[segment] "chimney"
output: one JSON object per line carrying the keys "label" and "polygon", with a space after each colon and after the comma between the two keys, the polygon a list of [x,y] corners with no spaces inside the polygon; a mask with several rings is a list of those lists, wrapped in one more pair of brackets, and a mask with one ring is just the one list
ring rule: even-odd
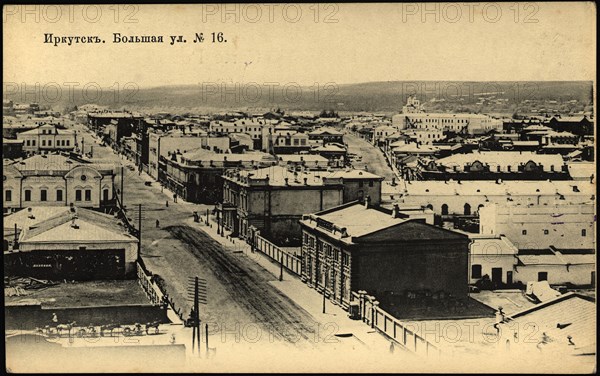
{"label": "chimney", "polygon": [[399,206],[398,204],[394,204],[393,206],[392,213],[392,218],[398,218],[399,216]]}
{"label": "chimney", "polygon": [[365,198],[364,203],[366,209],[368,209],[370,206],[370,197],[368,194]]}
{"label": "chimney", "polygon": [[343,227],[342,229],[341,227],[341,232],[342,232],[341,236],[342,238],[350,236],[349,235],[347,231],[347,228]]}

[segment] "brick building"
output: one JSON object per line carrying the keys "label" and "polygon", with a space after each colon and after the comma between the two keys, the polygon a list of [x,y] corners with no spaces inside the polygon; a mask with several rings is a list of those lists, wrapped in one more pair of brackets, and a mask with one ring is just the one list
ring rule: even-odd
{"label": "brick building", "polygon": [[376,296],[383,296],[390,293],[402,295],[423,291],[440,292],[459,299],[466,298],[468,291],[468,263],[469,241],[468,236],[432,225],[432,213],[428,210],[419,211],[408,214],[396,207],[392,210],[371,207],[367,198],[364,204],[354,202],[314,214],[304,216],[301,223],[303,233],[302,248],[302,280],[310,286],[327,294],[331,300],[345,307],[349,305],[351,291],[365,290]]}

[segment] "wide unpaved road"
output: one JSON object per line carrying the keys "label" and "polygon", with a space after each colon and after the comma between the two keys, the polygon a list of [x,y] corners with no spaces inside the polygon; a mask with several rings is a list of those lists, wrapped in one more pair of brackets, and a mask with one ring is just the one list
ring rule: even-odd
{"label": "wide unpaved road", "polygon": [[356,136],[351,134],[344,134],[344,139],[348,147],[348,152],[353,153],[359,156],[362,156],[362,160],[353,163],[354,168],[362,169],[366,166],[368,167],[368,171],[378,175],[384,177],[386,181],[395,177],[393,170],[388,166],[385,157],[379,148]]}
{"label": "wide unpaved road", "polygon": [[244,311],[251,315],[254,320],[269,326],[269,332],[289,342],[294,343],[305,341],[314,342],[315,323],[311,315],[301,307],[270,285],[269,281],[274,280],[273,275],[263,269],[252,261],[232,253],[231,251],[224,251],[222,246],[203,232],[187,226],[176,225],[165,228],[174,238],[182,242],[187,249],[204,264],[210,268],[218,281],[232,300],[239,304]]}
{"label": "wide unpaved road", "polygon": [[[261,342],[266,341],[272,344],[290,345],[297,348],[314,348],[319,341],[317,323],[309,313],[269,283],[276,280],[274,275],[262,268],[246,255],[238,253],[231,247],[226,247],[217,242],[200,229],[202,225],[190,221],[193,210],[205,215],[208,206],[174,202],[160,188],[157,182],[152,182],[150,187],[144,184],[144,178],[135,171],[124,168],[124,202],[127,208],[127,215],[137,227],[138,219],[138,204],[142,204],[142,244],[141,257],[149,270],[164,279],[168,295],[174,300],[175,308],[183,310],[184,318],[188,317],[191,307],[188,291],[189,278],[197,276],[207,280],[208,289],[208,305],[200,305],[200,315],[202,322],[209,323],[211,334],[226,333],[218,338],[230,343],[252,333],[252,339],[256,337],[256,328],[261,328]],[[82,126],[75,126],[87,146],[94,145],[94,159],[131,165],[129,161],[121,159],[109,148],[100,146]],[[120,187],[120,176],[116,177],[116,186]],[[160,225],[157,229],[155,222],[158,218]]]}

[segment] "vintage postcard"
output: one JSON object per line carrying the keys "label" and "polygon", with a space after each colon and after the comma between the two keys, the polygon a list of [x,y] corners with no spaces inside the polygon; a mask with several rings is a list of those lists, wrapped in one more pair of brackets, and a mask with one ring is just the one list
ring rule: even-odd
{"label": "vintage postcard", "polygon": [[3,4],[3,219],[5,357],[7,373],[140,372],[165,373],[297,372],[316,373],[594,373],[596,369],[596,4],[589,2],[516,2],[438,3],[52,4]]}

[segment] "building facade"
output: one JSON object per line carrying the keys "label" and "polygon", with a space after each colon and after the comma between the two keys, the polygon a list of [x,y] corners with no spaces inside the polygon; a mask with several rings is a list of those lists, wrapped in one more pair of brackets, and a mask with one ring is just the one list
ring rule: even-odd
{"label": "building facade", "polygon": [[17,135],[17,139],[23,141],[23,151],[29,155],[32,155],[37,153],[68,152],[74,151],[77,146],[77,137],[75,131],[58,128],[56,124],[43,124],[36,128],[28,131],[22,132]]}
{"label": "building facade", "polygon": [[114,205],[114,190],[115,175],[114,166],[107,164],[96,164],[70,158],[62,155],[51,154],[49,155],[36,155],[23,161],[4,165],[3,180],[3,204],[4,212],[17,210],[21,208],[32,206],[68,206],[72,204],[86,208],[95,208],[110,207]]}
{"label": "building facade", "polygon": [[467,236],[432,225],[422,218],[412,219],[398,208],[392,210],[370,207],[367,199],[364,204],[351,203],[303,217],[301,224],[303,233],[302,248],[302,280],[310,286],[324,293],[333,301],[345,307],[349,306],[351,291],[365,290],[376,296],[382,296],[387,293],[405,294],[416,291],[443,291],[453,297],[466,298],[468,291],[468,251],[469,240]]}

